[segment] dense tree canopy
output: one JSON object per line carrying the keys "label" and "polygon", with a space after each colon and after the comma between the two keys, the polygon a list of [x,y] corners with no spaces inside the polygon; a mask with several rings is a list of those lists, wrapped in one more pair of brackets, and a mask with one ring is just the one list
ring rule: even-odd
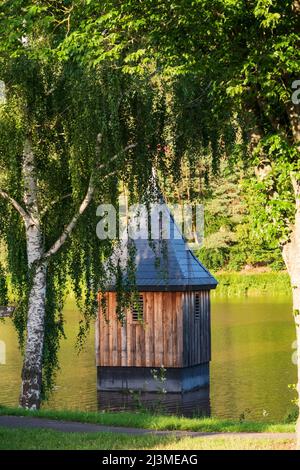
{"label": "dense tree canopy", "polygon": [[[119,179],[125,180],[140,195],[147,186],[154,161],[158,168],[162,186],[179,182],[185,160],[191,172],[197,167],[206,183],[210,174],[218,174],[221,159],[227,158],[232,166],[238,161],[251,177],[247,188],[251,228],[272,247],[280,247],[290,276],[293,289],[294,313],[300,351],[300,102],[291,99],[300,70],[300,0],[164,0],[120,1],[36,1],[2,1],[0,8],[0,78],[5,82],[6,102],[1,107],[0,122],[2,138],[0,143],[1,187],[1,231],[7,242],[9,267],[16,291],[27,300],[36,292],[30,281],[36,282],[42,292],[40,264],[47,257],[46,336],[44,351],[44,363],[54,364],[57,350],[57,338],[62,332],[61,306],[67,273],[71,276],[78,298],[83,294],[89,312],[102,272],[101,261],[108,248],[96,243],[92,224],[95,207],[93,200],[116,199]],[[31,266],[26,260],[32,225],[39,242],[40,254]],[[39,309],[29,308],[28,320],[25,309],[19,309],[15,321],[21,334]],[[298,353],[299,390],[300,395],[300,357]],[[22,378],[25,382],[29,368],[28,363]],[[35,191],[28,192],[28,181]],[[47,377],[51,383],[51,366]],[[300,447],[300,419],[298,429]]]}
{"label": "dense tree canopy", "polygon": [[[287,242],[295,211],[291,174],[298,180],[299,168],[298,148],[299,144],[299,105],[292,104],[293,83],[298,78],[300,58],[299,37],[299,2],[290,0],[281,1],[257,0],[246,2],[242,0],[210,1],[204,0],[123,2],[113,1],[103,2],[100,10],[98,2],[82,2],[74,12],[74,24],[78,24],[77,30],[67,35],[61,51],[91,65],[107,59],[119,61],[124,71],[131,74],[151,72],[174,80],[180,91],[175,133],[179,149],[176,162],[182,157],[184,148],[196,147],[206,153],[208,149],[215,157],[215,168],[224,151],[229,155],[244,156],[244,160],[252,167],[257,166],[265,175],[263,181],[253,180],[253,191],[259,199],[260,212],[255,209],[253,223],[268,243],[278,239],[282,247]],[[234,141],[236,145],[228,147]]]}
{"label": "dense tree canopy", "polygon": [[[154,160],[157,154],[157,145],[161,143],[165,112],[165,100],[161,90],[145,77],[125,76],[121,69],[105,62],[90,68],[71,58],[61,56],[59,49],[64,38],[60,26],[65,8],[64,2],[45,2],[45,6],[29,2],[2,2],[1,9],[0,77],[5,85],[5,97],[0,106],[0,176],[1,206],[0,227],[2,239],[6,242],[7,258],[6,271],[10,274],[13,294],[18,305],[13,319],[23,344],[36,273],[40,264],[47,263],[45,311],[45,336],[43,350],[44,383],[45,391],[53,386],[53,374],[56,368],[59,340],[63,334],[63,318],[62,311],[66,290],[70,280],[83,314],[83,321],[80,331],[81,336],[89,326],[90,319],[94,317],[98,290],[105,281],[103,263],[111,251],[112,241],[100,241],[96,235],[96,207],[103,202],[117,204],[121,180],[128,186],[131,196],[143,194],[148,186]],[[32,261],[29,247],[32,227],[36,228],[40,242],[40,255]],[[7,301],[6,286],[1,280],[3,301]]]}

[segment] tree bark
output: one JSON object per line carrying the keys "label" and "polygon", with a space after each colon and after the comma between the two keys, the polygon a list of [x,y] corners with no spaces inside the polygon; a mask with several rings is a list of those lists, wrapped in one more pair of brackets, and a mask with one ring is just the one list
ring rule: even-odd
{"label": "tree bark", "polygon": [[[297,442],[297,449],[300,450],[300,174],[293,172],[291,176],[292,185],[294,190],[296,210],[295,217],[295,221],[290,241],[283,249],[283,256],[290,276],[293,296],[293,311],[296,329],[297,345],[297,356],[298,378],[297,385],[299,414],[296,426]],[[298,152],[298,159],[300,154],[300,105],[296,105],[293,103],[288,103],[287,108],[287,112],[291,127],[293,137],[293,141],[297,148]],[[293,5],[294,11],[298,13],[300,6],[300,0],[294,0]]]}
{"label": "tree bark", "polygon": [[[35,160],[30,139],[28,138],[24,142],[23,159],[23,168],[24,198],[25,210],[10,196],[0,189],[0,195],[9,201],[22,216],[25,223],[26,233],[28,265],[30,276],[30,290],[28,302],[28,311],[26,345],[22,373],[22,383],[20,397],[20,406],[29,409],[39,409],[41,402],[43,359],[43,353],[45,330],[46,279],[47,275],[47,260],[53,255],[58,252],[65,242],[71,235],[81,215],[86,211],[94,196],[94,175],[91,175],[90,182],[85,196],[79,208],[58,239],[46,253],[41,226],[41,218],[43,214],[39,207],[38,194],[38,186],[35,165]],[[102,137],[100,133],[97,137],[95,153],[99,157]],[[124,152],[135,147],[137,144],[130,144],[121,151]],[[117,159],[120,154],[116,154],[110,161],[111,162]],[[106,165],[102,164],[96,168],[100,171]],[[106,173],[105,178],[110,175]]]}
{"label": "tree bark", "polygon": [[42,378],[43,356],[43,351],[45,328],[45,310],[46,288],[46,274],[47,268],[45,263],[38,266],[33,276],[32,285],[29,296],[28,307],[27,336],[25,352],[22,373],[22,381],[20,399],[20,404],[23,408],[30,409],[39,409],[41,402]]}
{"label": "tree bark", "polygon": [[292,177],[296,200],[296,205],[295,222],[290,240],[283,248],[283,257],[291,280],[293,303],[293,312],[296,330],[297,344],[297,356],[298,378],[297,386],[299,415],[296,426],[297,442],[297,449],[300,450],[300,184]]}
{"label": "tree bark", "polygon": [[30,140],[28,139],[24,143],[23,160],[23,167],[24,199],[26,210],[30,217],[25,222],[28,264],[30,280],[30,289],[28,301],[28,313],[26,342],[22,374],[22,381],[20,397],[20,405],[25,408],[32,409],[39,409],[41,401],[42,373],[43,360],[44,330],[46,291],[46,275],[47,267],[46,262],[41,261],[44,254],[43,239],[41,231],[38,198],[37,180],[35,168],[34,156]]}
{"label": "tree bark", "polygon": [[300,0],[294,0],[292,6],[293,11],[297,14],[299,14],[300,10]]}

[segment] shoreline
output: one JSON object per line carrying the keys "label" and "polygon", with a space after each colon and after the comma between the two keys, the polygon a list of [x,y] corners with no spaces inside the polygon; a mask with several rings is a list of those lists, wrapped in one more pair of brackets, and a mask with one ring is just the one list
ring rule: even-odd
{"label": "shoreline", "polygon": [[291,287],[288,273],[284,271],[276,272],[273,271],[261,272],[253,271],[230,272],[225,271],[214,273],[215,278],[217,279],[219,283],[216,290],[211,291],[212,298],[215,299],[234,297],[265,297],[263,296],[291,299]]}
{"label": "shoreline", "polygon": [[19,408],[8,407],[0,405],[0,416],[29,417],[44,419],[50,419],[58,421],[65,421],[106,426],[129,427],[139,429],[145,429],[159,431],[184,431],[214,433],[216,432],[229,433],[243,433],[252,432],[261,433],[265,432],[272,433],[283,433],[294,432],[295,423],[291,422],[278,422],[278,423],[247,421],[245,420],[241,421],[230,419],[225,419],[210,417],[199,417],[189,418],[173,415],[168,415],[145,412],[131,412],[127,411],[111,412],[90,412],[66,410],[56,410],[42,409],[38,411],[32,411]]}

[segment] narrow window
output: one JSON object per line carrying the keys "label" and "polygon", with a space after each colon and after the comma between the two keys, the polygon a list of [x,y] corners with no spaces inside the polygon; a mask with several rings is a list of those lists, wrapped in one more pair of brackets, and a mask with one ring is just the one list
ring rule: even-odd
{"label": "narrow window", "polygon": [[163,215],[161,211],[159,213],[159,240],[162,240],[163,236],[163,217],[162,219]]}
{"label": "narrow window", "polygon": [[144,301],[143,296],[144,295],[140,294],[137,300],[132,306],[131,310],[132,314],[132,318],[133,322],[143,321],[144,313]]}
{"label": "narrow window", "polygon": [[200,299],[200,294],[195,294],[194,311],[195,320],[200,320],[201,306],[201,301],[200,303],[201,297]]}

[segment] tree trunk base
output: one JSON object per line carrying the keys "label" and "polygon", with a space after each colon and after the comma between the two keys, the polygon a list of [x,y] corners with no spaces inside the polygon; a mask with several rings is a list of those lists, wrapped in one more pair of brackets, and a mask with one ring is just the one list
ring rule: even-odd
{"label": "tree trunk base", "polygon": [[42,375],[40,371],[35,368],[24,366],[22,372],[22,388],[20,396],[20,406],[26,409],[35,410],[40,409],[41,397]]}

